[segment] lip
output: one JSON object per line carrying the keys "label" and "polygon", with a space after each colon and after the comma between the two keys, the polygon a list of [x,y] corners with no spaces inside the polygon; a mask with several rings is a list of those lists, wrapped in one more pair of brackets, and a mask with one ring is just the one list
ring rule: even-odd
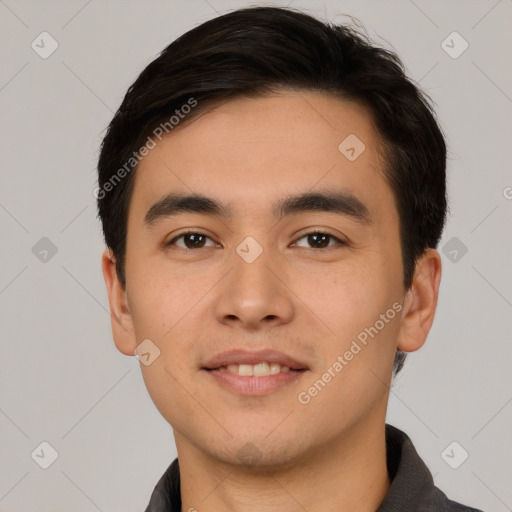
{"label": "lip", "polygon": [[[292,370],[309,370],[306,364],[300,362],[288,355],[278,351],[268,349],[256,351],[240,350],[225,351],[210,359],[202,368],[206,370],[216,370],[221,367],[226,367],[231,364],[246,364],[255,365],[261,362],[276,363],[288,367]],[[266,377],[257,377],[260,379]]]}
{"label": "lip", "polygon": [[266,395],[293,383],[302,377],[308,370],[291,370],[286,373],[281,373],[264,376],[243,376],[237,375],[226,370],[207,370],[203,369],[203,371],[222,387],[232,393],[241,395],[258,396]]}
{"label": "lip", "polygon": [[[307,365],[282,352],[269,349],[254,351],[239,349],[221,353],[209,360],[201,369],[223,388],[235,394],[257,396],[266,395],[291,384],[304,375],[309,369]],[[255,365],[263,361],[269,363],[276,363],[282,366],[286,366],[290,369],[287,373],[282,372],[263,376],[242,376],[232,373],[226,369],[218,370],[222,367],[226,367],[231,364],[246,364]]]}

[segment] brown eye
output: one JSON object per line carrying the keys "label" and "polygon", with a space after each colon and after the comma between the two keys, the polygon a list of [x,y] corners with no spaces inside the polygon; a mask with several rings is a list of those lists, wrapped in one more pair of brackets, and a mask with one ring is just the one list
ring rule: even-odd
{"label": "brown eye", "polygon": [[[203,234],[195,232],[188,232],[180,235],[171,240],[167,245],[175,245],[183,249],[194,249],[203,248],[209,246],[215,246],[215,243],[207,236]],[[211,240],[211,244],[206,245],[207,240]],[[182,243],[178,243],[179,240]]]}
{"label": "brown eye", "polygon": [[331,247],[337,245],[344,245],[344,242],[338,238],[328,233],[316,231],[302,236],[295,244],[299,246],[304,247],[304,246],[297,243],[301,240],[306,239],[307,244],[309,244],[309,248],[320,249]]}

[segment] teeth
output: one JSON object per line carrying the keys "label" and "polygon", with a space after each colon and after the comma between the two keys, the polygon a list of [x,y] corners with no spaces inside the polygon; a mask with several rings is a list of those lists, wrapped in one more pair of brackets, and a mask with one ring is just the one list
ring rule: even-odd
{"label": "teeth", "polygon": [[231,364],[226,367],[220,367],[219,370],[222,371],[226,370],[234,374],[242,376],[265,376],[281,373],[286,373],[290,371],[290,368],[276,363],[261,362],[255,365],[243,364]]}
{"label": "teeth", "polygon": [[268,363],[264,362],[258,364],[253,366],[253,375],[258,376],[265,376],[270,374],[270,367]]}
{"label": "teeth", "polygon": [[253,366],[244,364],[240,364],[238,370],[238,374],[242,376],[252,376],[253,374]]}
{"label": "teeth", "polygon": [[281,371],[281,367],[280,365],[276,363],[272,363],[270,367],[270,374],[276,374],[280,372]]}

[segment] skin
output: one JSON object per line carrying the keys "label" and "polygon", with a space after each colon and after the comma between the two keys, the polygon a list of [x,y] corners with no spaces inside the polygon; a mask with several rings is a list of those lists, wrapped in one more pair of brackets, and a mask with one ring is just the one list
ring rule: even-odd
{"label": "skin", "polygon": [[[115,271],[115,259],[109,249],[103,254],[102,265],[110,304],[114,342],[121,353],[132,356],[138,344],[149,337],[162,353],[150,366],[140,365],[147,388],[157,408],[173,428],[180,463],[183,510],[236,511],[310,510],[374,512],[388,493],[390,482],[386,467],[385,418],[394,357],[397,347],[409,353],[422,347],[433,322],[441,277],[440,253],[430,248],[417,263],[413,286],[404,290],[398,214],[392,191],[384,178],[379,136],[366,107],[316,92],[279,91],[263,97],[230,101],[175,129],[146,156],[138,168],[129,211],[126,259],[126,289],[121,286]],[[309,369],[297,381],[263,397],[242,396],[223,389],[201,368],[210,357],[234,348],[279,350],[306,364]],[[272,215],[272,203],[287,195],[320,190],[349,190],[369,208],[371,225],[363,225],[345,215],[331,212],[302,212],[278,221]],[[230,204],[234,217],[228,220],[197,213],[183,213],[145,227],[144,218],[149,207],[169,192],[200,193]],[[298,402],[297,394],[309,388],[349,347],[359,333],[372,325],[397,301],[403,308],[306,406]],[[356,134],[367,148],[353,163],[337,149],[349,134]],[[247,236],[252,236],[264,250],[254,262],[246,263],[235,250]],[[209,237],[202,248],[187,248],[183,237],[173,246],[164,245],[189,228]],[[318,248],[305,235],[316,228],[345,242],[329,239],[329,248]],[[245,464],[238,454],[249,442],[256,447],[257,462]]]}

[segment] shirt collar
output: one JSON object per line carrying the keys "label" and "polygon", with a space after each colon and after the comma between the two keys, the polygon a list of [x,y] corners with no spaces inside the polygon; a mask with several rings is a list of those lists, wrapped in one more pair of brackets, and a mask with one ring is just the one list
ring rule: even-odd
{"label": "shirt collar", "polygon": [[386,448],[388,472],[392,481],[389,491],[377,512],[393,512],[428,511],[433,510],[435,488],[432,476],[427,467],[418,454],[409,437],[403,432],[397,428],[386,424]]}
{"label": "shirt collar", "polygon": [[[386,448],[388,473],[392,481],[391,486],[383,502],[376,512],[409,512],[413,510],[417,512],[448,512],[452,510],[469,512],[475,510],[468,507],[459,508],[461,506],[449,500],[439,489],[435,487],[431,473],[416,451],[411,440],[404,432],[386,423]],[[181,512],[180,479],[178,459],[175,459],[157,483],[145,512]]]}

